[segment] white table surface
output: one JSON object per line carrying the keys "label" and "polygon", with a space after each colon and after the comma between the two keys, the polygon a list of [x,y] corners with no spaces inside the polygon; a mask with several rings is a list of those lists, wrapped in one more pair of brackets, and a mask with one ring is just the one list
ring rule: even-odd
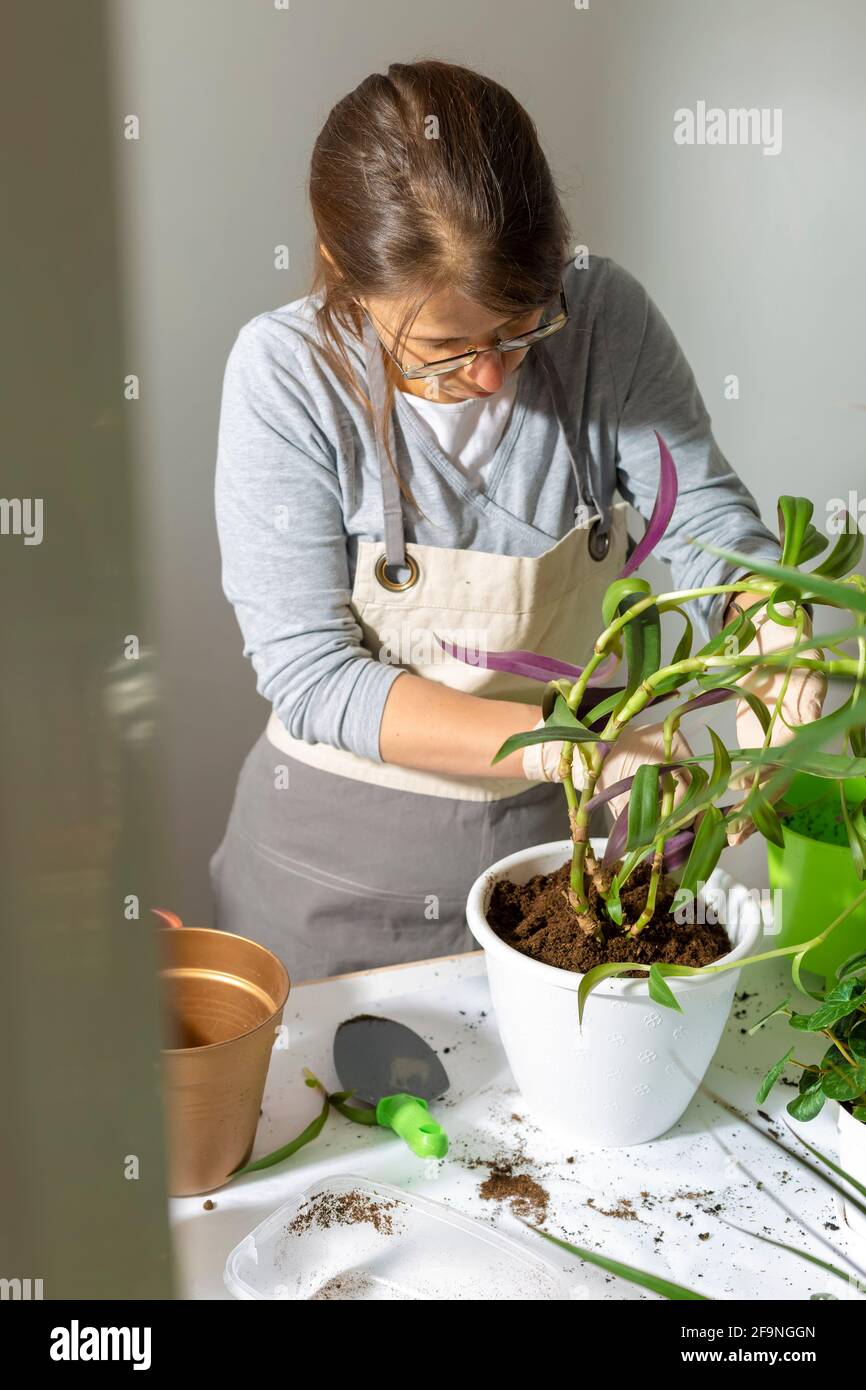
{"label": "white table surface", "polygon": [[[481,952],[295,986],[284,1013],[290,1047],[273,1052],[253,1158],[269,1152],[298,1135],[320,1109],[321,1095],[304,1084],[302,1067],[309,1067],[331,1091],[339,1088],[330,1052],[338,1023],[360,1012],[382,1013],[413,1028],[439,1052],[452,1083],[435,1112],[450,1138],[449,1156],[441,1163],[419,1161],[390,1131],[353,1125],[332,1111],[320,1136],[288,1161],[209,1194],[214,1210],[204,1210],[205,1197],[174,1198],[170,1204],[180,1297],[192,1299],[230,1299],[222,1280],[226,1256],[241,1239],[289,1197],[326,1175],[351,1173],[420,1193],[495,1227],[549,1257],[574,1278],[576,1298],[629,1299],[653,1296],[557,1250],[521,1226],[509,1210],[478,1195],[491,1163],[504,1161],[535,1178],[551,1197],[544,1229],[573,1242],[673,1279],[716,1299],[808,1299],[813,1293],[856,1298],[849,1286],[805,1262],[730,1228],[729,1222],[809,1251],[847,1270],[846,1253],[866,1269],[866,1245],[848,1232],[833,1195],[803,1167],[700,1094],[672,1130],[651,1144],[601,1152],[566,1151],[539,1131],[522,1105],[498,1038]],[[778,1019],[749,1039],[745,1030],[791,991],[789,968],[771,961],[741,973],[734,1010],[705,1080],[707,1087],[757,1119],[753,1097],[763,1072],[790,1046],[789,1028]],[[750,843],[725,865],[749,884],[767,882],[763,846]],[[831,1156],[837,1151],[833,1105],[800,1130]],[[806,1154],[785,1126],[785,1104],[795,1091],[778,1086],[763,1108],[791,1149]],[[821,1055],[823,1039],[805,1039],[796,1050],[804,1061]],[[817,1237],[832,1241],[834,1255]]]}

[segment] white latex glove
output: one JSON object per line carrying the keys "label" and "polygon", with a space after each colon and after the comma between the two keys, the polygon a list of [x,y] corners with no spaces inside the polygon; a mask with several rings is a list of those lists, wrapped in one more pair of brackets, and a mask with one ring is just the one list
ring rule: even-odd
{"label": "white latex glove", "polygon": [[[562,740],[526,746],[523,752],[523,773],[526,780],[537,781],[560,782],[559,767],[564,744]],[[572,775],[575,787],[582,788],[586,783],[586,774],[584,765],[579,753],[575,751],[572,766]],[[544,727],[545,722],[543,718],[532,728],[539,729]]]}
{"label": "white latex glove", "polygon": [[[779,746],[791,740],[793,727],[815,722],[821,715],[828,682],[823,673],[803,668],[794,668],[772,729],[771,746]],[[776,623],[764,612],[755,620],[756,638],[744,649],[744,654],[767,654],[789,648],[796,640],[795,629]],[[763,699],[771,714],[778,703],[785,682],[786,670],[780,667],[749,672],[737,683]],[[756,748],[762,745],[765,737],[759,721],[746,701],[738,701],[736,715],[736,735],[740,748]],[[727,843],[734,845],[742,843],[755,828],[748,822],[743,828],[730,828]],[[732,779],[732,787],[740,788],[755,775],[747,773]],[[791,604],[779,604],[779,612],[791,613]],[[815,649],[803,654],[817,658],[821,656],[820,650]],[[765,781],[772,773],[767,768],[760,776]]]}
{"label": "white latex glove", "polygon": [[[626,729],[619,737],[605,760],[597,785],[597,790],[604,790],[621,780],[633,776],[641,765],[666,762],[662,724],[655,723]],[[671,774],[675,783],[674,806],[680,805],[689,784],[690,776],[688,768],[675,768]],[[677,730],[672,739],[670,762],[692,757],[692,751],[684,736]],[[629,791],[614,797],[607,803],[616,819],[626,809],[629,799]]]}
{"label": "white latex glove", "polygon": [[[634,775],[640,766],[647,763],[661,763],[665,761],[662,725],[657,723],[627,729],[619,738],[605,760],[597,785],[597,791],[604,790],[619,781]],[[524,774],[528,780],[558,782],[563,742],[558,741],[527,746],[523,754]],[[688,769],[675,769],[672,774],[675,782],[675,806],[681,803],[690,779]],[[684,736],[677,731],[672,741],[672,762],[693,756]],[[573,760],[572,772],[576,788],[582,788],[586,782],[585,768],[577,752]],[[615,819],[628,805],[629,792],[625,792],[611,799],[609,804]],[[542,718],[534,728],[541,728],[545,724]]]}

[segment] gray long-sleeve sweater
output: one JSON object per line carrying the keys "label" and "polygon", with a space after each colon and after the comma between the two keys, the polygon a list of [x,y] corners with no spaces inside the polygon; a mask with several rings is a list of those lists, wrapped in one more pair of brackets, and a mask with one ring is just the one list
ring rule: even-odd
{"label": "gray long-sleeve sweater", "polygon": [[[387,693],[401,668],[373,659],[349,607],[358,540],[382,541],[382,504],[372,420],[320,355],[310,296],[256,317],[242,328],[228,358],[223,389],[216,477],[216,511],[225,593],[233,605],[261,693],[293,736],[312,743],[321,741],[379,761],[379,728]],[[680,478],[675,515],[656,553],[670,565],[676,588],[722,583],[742,573],[688,542],[688,535],[751,555],[778,556],[778,544],[761,522],[755,500],[721,454],[691,369],[669,325],[637,279],[609,257],[592,256],[587,269],[567,265],[562,273],[571,316],[565,328],[546,341],[576,419],[576,436],[588,464],[595,499],[606,509],[616,490],[648,518],[658,483],[657,429],[671,449]],[[406,539],[422,544],[514,555],[540,555],[570,531],[579,498],[543,370],[530,349],[521,368],[516,398],[484,493],[476,492],[457,467],[440,453],[398,391],[394,429],[397,464],[421,511],[405,508]],[[724,596],[695,603],[693,611],[703,632],[716,633],[727,601]],[[346,337],[350,360],[364,382],[363,346]]]}

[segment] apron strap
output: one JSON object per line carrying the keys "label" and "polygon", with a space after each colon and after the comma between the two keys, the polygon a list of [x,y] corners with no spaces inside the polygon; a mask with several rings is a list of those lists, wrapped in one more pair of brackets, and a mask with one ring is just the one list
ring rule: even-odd
{"label": "apron strap", "polygon": [[[381,346],[369,321],[365,320],[363,331],[370,399],[373,408],[376,449],[383,507],[384,557],[376,564],[376,577],[387,589],[402,590],[413,586],[418,576],[418,567],[414,560],[406,555],[401,495],[398,477],[387,456],[382,428],[381,414],[385,398],[386,384]],[[538,357],[547,378],[557,419],[566,443],[580,503],[591,505],[594,515],[590,527],[588,546],[593,559],[603,559],[610,546],[609,521],[595,499],[583,453],[576,441],[560,375],[543,341],[539,341],[532,350]],[[387,575],[387,570],[409,570],[408,578],[400,582]],[[394,438],[389,414],[386,425],[394,459]]]}
{"label": "apron strap", "polygon": [[583,452],[575,438],[572,417],[565,396],[560,375],[544,342],[540,340],[531,350],[537,354],[547,377],[557,419],[565,439],[577,488],[579,500],[582,505],[590,505],[597,519],[597,526],[600,534],[606,534],[609,527],[609,519],[604,516],[593,493],[589,472]]}
{"label": "apron strap", "polygon": [[[365,321],[364,338],[370,399],[373,408],[375,439],[383,508],[383,527],[385,546],[384,565],[377,566],[377,578],[389,588],[402,589],[411,585],[391,580],[384,574],[385,569],[398,570],[407,568],[400,487],[395,469],[389,461],[382,432],[382,412],[386,391],[384,366],[381,348],[371,325]],[[394,459],[394,439],[389,415],[387,426]],[[413,584],[417,573],[417,568],[410,565],[410,579]]]}
{"label": "apron strap", "polygon": [[607,555],[611,545],[610,518],[603,511],[595,496],[584,453],[575,437],[572,415],[568,408],[560,375],[544,342],[540,341],[534,346],[547,377],[554,405],[554,409],[568,449],[581,505],[589,505],[592,509],[587,538],[587,545],[591,558],[596,561],[603,560]]}

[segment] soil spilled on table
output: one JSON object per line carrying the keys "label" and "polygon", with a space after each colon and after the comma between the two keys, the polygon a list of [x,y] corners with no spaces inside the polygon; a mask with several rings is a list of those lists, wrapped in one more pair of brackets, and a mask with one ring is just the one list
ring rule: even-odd
{"label": "soil spilled on table", "polygon": [[480,1185],[479,1194],[482,1199],[509,1203],[512,1211],[515,1215],[543,1222],[547,1214],[549,1194],[536,1180],[526,1173],[513,1173],[509,1166],[491,1168],[489,1177]]}
{"label": "soil spilled on table", "polygon": [[[651,862],[645,861],[632,873],[622,893],[623,929],[615,926],[606,915],[599,889],[610,881],[613,869],[600,869],[596,880],[587,874],[589,910],[579,918],[568,901],[570,862],[551,874],[537,875],[521,886],[504,880],[495,884],[487,912],[488,923],[501,939],[519,952],[562,969],[583,973],[602,963],[621,961],[673,963],[697,967],[713,962],[733,949],[723,924],[679,924],[670,916],[677,882],[666,874],[659,883],[654,919],[634,938],[624,930],[637,920],[644,906]],[[644,972],[632,971],[623,974],[641,976]],[[590,934],[600,928],[601,937]]]}
{"label": "soil spilled on table", "polygon": [[326,1229],[333,1226],[369,1223],[381,1234],[392,1234],[394,1229],[392,1211],[400,1205],[396,1200],[376,1200],[361,1191],[351,1191],[346,1193],[322,1193],[305,1204],[290,1224],[289,1229],[293,1234],[298,1234],[315,1226]]}

